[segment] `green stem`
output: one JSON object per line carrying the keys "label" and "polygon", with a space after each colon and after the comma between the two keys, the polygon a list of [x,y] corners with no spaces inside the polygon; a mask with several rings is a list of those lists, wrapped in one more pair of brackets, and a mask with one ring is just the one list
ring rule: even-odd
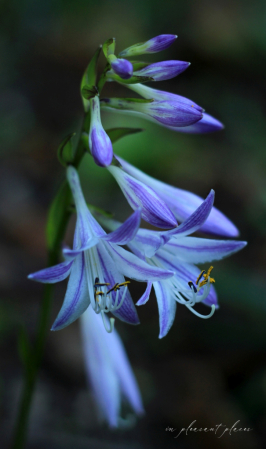
{"label": "green stem", "polygon": [[[41,308],[36,340],[33,350],[31,352],[30,369],[25,368],[24,373],[24,385],[22,395],[20,400],[19,409],[15,426],[12,449],[22,449],[25,447],[30,410],[38,373],[41,363],[43,355],[47,333],[49,324],[49,320],[52,301],[52,297],[54,286],[53,284],[46,284],[44,288],[44,294]],[[71,214],[69,208],[71,201],[71,194],[66,199],[64,214],[62,215],[59,223],[57,223],[56,235],[53,244],[53,248],[50,248],[48,260],[48,267],[57,264],[59,260],[61,249],[60,245],[63,239],[69,218]],[[85,153],[84,145],[81,138],[83,132],[81,131],[79,140],[76,151],[75,159],[73,163],[74,167],[78,167]],[[83,129],[86,116],[82,125],[82,131]]]}

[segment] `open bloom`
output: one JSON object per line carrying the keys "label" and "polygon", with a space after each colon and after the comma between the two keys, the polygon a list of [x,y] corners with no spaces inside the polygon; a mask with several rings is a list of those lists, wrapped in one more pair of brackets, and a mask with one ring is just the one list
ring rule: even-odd
{"label": "open bloom", "polygon": [[[194,314],[202,318],[210,318],[213,314],[218,305],[216,292],[213,286],[214,280],[210,275],[212,267],[206,272],[201,270],[193,264],[209,262],[221,259],[238,251],[245,246],[247,242],[235,241],[202,239],[188,236],[202,227],[210,213],[214,199],[214,193],[212,190],[205,201],[177,228],[169,231],[156,231],[140,229],[132,241],[128,243],[130,249],[141,258],[153,266],[163,269],[172,269],[176,274],[169,279],[148,282],[146,290],[136,305],[144,305],[148,300],[153,285],[158,303],[160,329],[159,338],[165,337],[173,323],[176,311],[176,303],[182,304]],[[195,305],[201,302],[212,308],[211,312],[205,316],[195,310]],[[106,226],[110,229],[115,229],[119,224],[111,220],[104,219]]]}
{"label": "open bloom", "polygon": [[125,351],[123,344],[115,328],[111,335],[104,331],[100,317],[95,315],[92,308],[88,308],[81,318],[81,326],[85,363],[88,380],[92,388],[93,393],[98,412],[99,419],[107,421],[110,427],[120,427],[125,423],[120,416],[121,414],[121,404],[123,399],[130,405],[135,414],[140,415],[144,413],[141,397],[138,386]]}
{"label": "open bloom", "polygon": [[[92,216],[87,206],[80,186],[78,174],[74,167],[70,166],[67,169],[67,177],[73,196],[77,212],[77,221],[74,238],[73,249],[64,249],[63,251],[66,261],[57,265],[29,275],[30,279],[46,283],[53,283],[63,280],[70,274],[66,295],[61,309],[51,329],[58,330],[64,328],[75,320],[91,305],[94,311],[101,314],[105,325],[104,314],[110,311],[118,318],[132,324],[138,324],[138,317],[125,280],[124,276],[141,281],[154,280],[158,278],[166,278],[173,275],[173,271],[154,268],[119,246],[127,244],[132,239],[139,228],[140,218],[140,211],[138,210],[118,229],[107,235],[98,223]],[[113,327],[113,321],[111,321],[111,328],[106,330],[111,331]]]}
{"label": "open bloom", "polygon": [[99,98],[100,97],[96,96],[90,100],[91,120],[90,128],[89,133],[89,147],[92,155],[96,164],[102,167],[110,165],[112,161],[113,155],[113,150],[111,141],[104,129],[101,122]]}
{"label": "open bloom", "polygon": [[119,56],[128,57],[140,55],[144,54],[155,53],[163,50],[168,48],[175,41],[177,37],[176,35],[166,34],[162,35],[160,35],[153,38],[145,42],[141,43],[135,44],[120,52]]}
{"label": "open bloom", "polygon": [[[190,216],[197,208],[202,203],[203,199],[193,193],[169,185],[149,176],[127,162],[120,157],[116,156],[117,159],[125,172],[152,189],[164,202],[169,208],[179,222],[182,222]],[[202,225],[200,231],[211,234],[229,237],[235,237],[239,234],[238,230],[232,222],[223,214],[217,209],[213,207],[208,218],[206,220]]]}

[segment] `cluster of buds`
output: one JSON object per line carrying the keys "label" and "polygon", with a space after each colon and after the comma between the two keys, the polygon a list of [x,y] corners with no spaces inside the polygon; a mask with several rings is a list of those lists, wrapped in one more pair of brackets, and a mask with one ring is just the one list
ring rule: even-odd
{"label": "cluster of buds", "polygon": [[[112,111],[120,111],[125,114],[136,115],[149,120],[176,131],[188,133],[204,133],[216,131],[223,128],[222,124],[217,120],[204,112],[203,108],[187,98],[171,93],[147,87],[144,83],[166,80],[176,77],[190,66],[189,62],[174,60],[169,60],[153,63],[133,60],[129,62],[128,58],[133,58],[137,56],[155,53],[166,49],[176,40],[177,36],[168,34],[158,36],[143,43],[136,44],[122,51],[117,57],[115,53],[115,38],[109,39],[104,43],[102,49],[107,61],[105,70],[98,83],[92,84],[82,83],[82,94],[87,105],[91,115],[88,143],[90,152],[98,166],[105,167],[111,165],[113,158],[113,152],[111,140],[101,123],[100,109]],[[105,81],[114,81],[130,89],[138,94],[141,98],[100,98],[101,89]]]}

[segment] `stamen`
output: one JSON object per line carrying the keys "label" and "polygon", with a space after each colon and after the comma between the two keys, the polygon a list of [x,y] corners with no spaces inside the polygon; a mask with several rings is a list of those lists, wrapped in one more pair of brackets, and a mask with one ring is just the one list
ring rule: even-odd
{"label": "stamen", "polygon": [[197,316],[203,319],[207,319],[213,316],[213,315],[215,311],[215,306],[213,303],[211,307],[211,312],[207,315],[203,315],[199,313],[194,309],[191,307],[187,305],[186,305],[190,311],[196,315]]}
{"label": "stamen", "polygon": [[198,277],[196,281],[196,284],[197,286],[201,278],[205,275],[206,271],[204,270],[202,270]]}
{"label": "stamen", "polygon": [[[192,291],[193,289],[194,293],[197,293],[197,289],[191,280],[190,282],[189,280],[188,284]],[[196,283],[197,285],[197,282]]]}
{"label": "stamen", "polygon": [[101,311],[102,318],[105,329],[108,333],[111,333],[112,332],[114,328],[114,324],[115,320],[114,318],[110,318],[110,324],[109,328],[107,327],[105,317],[104,319],[105,314],[104,311]]}

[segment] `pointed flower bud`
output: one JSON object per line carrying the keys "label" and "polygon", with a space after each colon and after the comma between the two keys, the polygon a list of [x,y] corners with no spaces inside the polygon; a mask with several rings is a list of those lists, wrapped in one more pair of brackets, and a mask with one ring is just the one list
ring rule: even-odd
{"label": "pointed flower bud", "polygon": [[100,109],[99,98],[100,97],[96,96],[90,100],[91,118],[91,122],[89,134],[89,144],[90,150],[96,164],[102,167],[110,165],[112,161],[113,155],[112,143],[109,137],[102,126],[100,114]]}
{"label": "pointed flower bud", "polygon": [[140,99],[128,99],[113,98],[109,99],[101,99],[101,106],[104,107],[136,112],[141,114],[164,125],[165,126],[180,127],[188,126],[196,122],[202,118],[202,112],[188,102],[189,100],[181,102],[175,101],[144,101]]}
{"label": "pointed flower bud", "polygon": [[141,76],[147,76],[152,77],[154,81],[158,81],[167,80],[175,77],[181,73],[189,67],[190,63],[182,61],[171,60],[169,61],[164,61],[151,64],[139,70],[134,72],[134,75]]}
{"label": "pointed flower bud", "polygon": [[120,53],[119,56],[127,57],[140,55],[143,54],[155,53],[166,49],[174,42],[177,37],[177,35],[168,34],[164,34],[155,37],[143,43],[139,43],[127,48]]}
{"label": "pointed flower bud", "polygon": [[109,166],[108,169],[115,178],[132,209],[136,210],[141,207],[141,215],[144,220],[153,225],[159,228],[166,229],[172,228],[178,226],[174,216],[163,200],[154,192],[154,190],[126,173],[118,167],[113,166]]}

